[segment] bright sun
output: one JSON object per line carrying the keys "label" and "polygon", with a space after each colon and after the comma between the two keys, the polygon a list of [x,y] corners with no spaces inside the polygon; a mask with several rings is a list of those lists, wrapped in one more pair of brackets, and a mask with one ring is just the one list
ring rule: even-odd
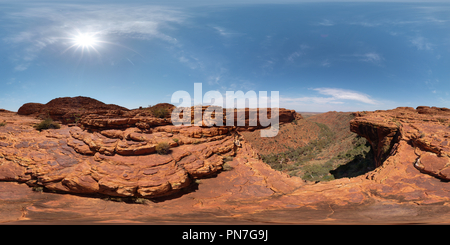
{"label": "bright sun", "polygon": [[74,37],[75,44],[79,47],[88,48],[93,48],[96,43],[97,45],[98,40],[92,35],[84,34],[79,34],[78,36]]}
{"label": "bright sun", "polygon": [[60,54],[63,54],[71,50],[73,51],[73,54],[77,53],[81,54],[80,59],[86,54],[90,56],[92,52],[96,53],[100,57],[101,55],[98,49],[102,49],[105,44],[110,45],[116,45],[121,47],[133,51],[139,55],[141,55],[134,50],[130,48],[116,43],[106,41],[102,38],[97,37],[101,35],[101,32],[83,32],[77,29],[76,29],[74,33],[68,33],[68,37],[63,39],[67,40],[68,47]]}
{"label": "bright sun", "polygon": [[81,50],[82,57],[85,50],[89,53],[92,50],[98,54],[100,54],[99,53],[96,48],[97,46],[98,48],[98,44],[103,42],[95,37],[96,33],[82,33],[78,31],[77,30],[77,34],[72,36],[71,38],[67,38],[71,41],[72,45],[62,52],[64,53],[73,48],[75,53],[77,50]]}

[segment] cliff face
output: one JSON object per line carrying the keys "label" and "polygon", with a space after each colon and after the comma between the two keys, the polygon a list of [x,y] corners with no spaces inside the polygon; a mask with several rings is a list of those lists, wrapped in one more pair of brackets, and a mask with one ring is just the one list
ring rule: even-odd
{"label": "cliff face", "polygon": [[450,149],[449,143],[450,131],[450,110],[446,108],[441,108],[420,106],[416,109],[408,107],[400,107],[393,110],[369,112],[362,112],[355,113],[356,118],[352,120],[350,125],[351,131],[366,138],[371,144],[375,154],[376,167],[381,166],[386,159],[394,154],[400,141],[404,141],[415,149],[416,160],[414,166],[422,172],[450,181],[450,169],[448,169],[450,161],[449,157]]}
{"label": "cliff face", "polygon": [[390,154],[391,148],[398,142],[400,135],[400,125],[389,118],[364,116],[358,115],[358,117],[352,120],[350,124],[350,130],[355,133],[367,139],[371,145],[374,152],[375,162],[375,167],[379,167],[386,159]]}

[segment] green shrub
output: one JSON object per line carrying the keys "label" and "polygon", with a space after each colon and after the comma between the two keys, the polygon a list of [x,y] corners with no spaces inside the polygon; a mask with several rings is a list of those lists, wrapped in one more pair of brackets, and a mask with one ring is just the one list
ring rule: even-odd
{"label": "green shrub", "polygon": [[173,138],[172,140],[177,143],[179,142],[179,139],[177,138]]}
{"label": "green shrub", "polygon": [[159,118],[163,118],[167,117],[168,113],[169,115],[169,110],[168,110],[165,108],[156,108],[158,109],[154,109],[153,112],[152,112],[155,117]]}
{"label": "green shrub", "polygon": [[349,177],[349,178],[358,176],[363,174],[371,170],[373,170],[375,165],[374,160],[373,152],[368,141],[366,144],[362,144],[355,146],[355,148],[348,151],[344,154],[341,155],[345,161],[336,168],[330,172],[334,177],[335,179]]}
{"label": "green shrub", "polygon": [[334,179],[334,176],[330,174],[330,170],[333,170],[333,161],[330,160],[323,164],[312,164],[303,166],[302,170],[304,174],[303,173],[302,179],[312,181],[326,181]]}
{"label": "green shrub", "polygon": [[135,203],[140,204],[146,204],[148,200],[144,198],[138,197],[134,197],[132,201]]}
{"label": "green shrub", "polygon": [[317,139],[310,142],[306,146],[300,147],[295,149],[291,148],[285,152],[280,153],[276,154],[261,155],[262,160],[269,165],[274,169],[281,171],[287,170],[288,171],[292,171],[293,166],[290,166],[287,164],[290,160],[292,162],[296,162],[298,166],[315,158],[320,152],[333,143],[333,140],[335,136],[334,132],[330,128],[324,124],[316,123],[320,130],[319,135]]}
{"label": "green shrub", "polygon": [[59,129],[60,127],[60,125],[52,120],[51,118],[48,118],[46,119],[35,125],[34,124],[34,128],[40,131],[47,129]]}
{"label": "green shrub", "polygon": [[81,118],[81,114],[75,114],[73,115],[74,119],[74,122],[77,123],[78,123],[78,122]]}
{"label": "green shrub", "polygon": [[157,153],[161,155],[165,155],[168,154],[170,147],[170,145],[166,142],[161,142],[156,145],[156,149]]}
{"label": "green shrub", "polygon": [[7,125],[6,124],[6,122],[1,122],[0,125],[0,127],[3,126]]}
{"label": "green shrub", "polygon": [[365,173],[373,168],[374,164],[373,155],[369,142],[365,138],[358,136],[354,137],[351,143],[353,147],[334,156],[324,163],[307,163],[316,158],[322,152],[326,151],[334,142],[336,135],[326,124],[316,123],[320,130],[319,135],[317,139],[302,147],[294,148],[288,147],[287,151],[280,153],[275,153],[264,155],[260,155],[263,161],[276,170],[285,172],[292,176],[298,176],[305,180],[314,181],[326,181],[346,177],[355,177]]}
{"label": "green shrub", "polygon": [[146,110],[150,112],[154,117],[161,118],[166,118],[170,116],[170,110],[169,108],[165,106],[157,105],[153,106],[149,105],[148,107],[144,108]]}

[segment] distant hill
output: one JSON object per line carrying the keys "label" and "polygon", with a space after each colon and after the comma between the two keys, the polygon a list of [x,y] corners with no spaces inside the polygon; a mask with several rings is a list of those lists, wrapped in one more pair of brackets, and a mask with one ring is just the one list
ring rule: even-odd
{"label": "distant hill", "polygon": [[318,115],[316,114],[321,114],[324,112],[304,112],[296,111],[299,113],[305,118],[307,118],[311,116]]}

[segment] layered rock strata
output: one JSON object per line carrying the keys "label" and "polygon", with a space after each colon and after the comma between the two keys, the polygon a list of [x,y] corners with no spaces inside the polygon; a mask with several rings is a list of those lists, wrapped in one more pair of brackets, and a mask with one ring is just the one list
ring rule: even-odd
{"label": "layered rock strata", "polygon": [[352,131],[366,138],[371,144],[375,154],[375,160],[377,167],[381,166],[384,161],[395,153],[401,141],[405,142],[414,148],[415,159],[414,166],[421,171],[445,180],[450,180],[450,110],[446,108],[441,108],[420,106],[416,109],[408,107],[400,107],[393,110],[369,112],[362,112],[356,113],[356,118],[352,120],[350,126]]}
{"label": "layered rock strata", "polygon": [[[0,167],[0,180],[24,182],[30,186],[42,186],[49,190],[73,193],[95,194],[97,193],[115,196],[155,197],[174,193],[187,186],[193,179],[211,175],[222,169],[223,158],[235,154],[234,137],[226,129],[210,132],[211,137],[193,138],[195,128],[189,128],[170,130],[175,126],[167,126],[159,132],[151,133],[144,133],[137,128],[130,128],[124,131],[116,130],[106,130],[90,133],[78,127],[63,127],[62,129],[39,132],[27,127],[16,129],[12,132],[10,127],[0,127],[1,149],[0,158],[2,163]],[[155,148],[159,143],[168,143],[170,147],[169,154],[164,155],[157,154]]]}
{"label": "layered rock strata", "polygon": [[[101,102],[85,97],[59,98],[44,104],[28,103],[21,107],[18,114],[41,118],[48,116],[65,124],[61,129],[52,129],[39,132],[32,127],[33,123],[19,126],[15,124],[0,128],[0,158],[2,162],[0,166],[0,180],[23,182],[32,187],[43,187],[48,190],[72,193],[93,194],[103,194],[113,196],[123,196],[151,198],[173,194],[190,185],[193,180],[216,174],[223,168],[224,158],[234,156],[239,145],[237,131],[242,130],[235,126],[173,126],[170,117],[173,106],[168,104],[159,104],[162,109],[169,108],[162,117],[154,117],[154,111],[143,109],[130,110],[114,105],[106,105]],[[295,111],[280,109],[280,120],[284,123],[291,121],[297,116]],[[166,156],[157,153],[158,145],[167,145],[171,148]],[[80,114],[76,114],[76,124],[72,124],[74,113],[81,109]],[[256,129],[256,128],[244,128],[245,130]],[[152,108],[159,109],[158,105]]]}

